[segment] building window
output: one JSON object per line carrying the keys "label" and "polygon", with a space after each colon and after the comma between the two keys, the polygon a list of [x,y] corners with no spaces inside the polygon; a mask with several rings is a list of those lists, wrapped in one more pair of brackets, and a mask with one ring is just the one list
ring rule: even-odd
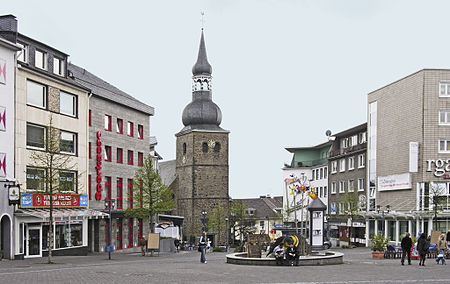
{"label": "building window", "polygon": [[131,137],[134,137],[134,123],[129,121],[127,123],[127,135]]}
{"label": "building window", "polygon": [[450,140],[439,140],[439,153],[450,153]]}
{"label": "building window", "polygon": [[216,142],[214,146],[214,151],[215,153],[219,153],[221,149],[221,144],[217,142]]}
{"label": "building window", "polygon": [[134,220],[133,218],[129,218],[128,221],[128,248],[130,248],[134,247],[134,231],[133,233],[134,227]]}
{"label": "building window", "polygon": [[53,73],[57,75],[64,76],[64,60],[56,57],[54,57],[53,60]]}
{"label": "building window", "polygon": [[17,45],[21,47],[22,50],[17,52],[18,56],[17,59],[22,62],[27,63],[28,61],[28,45],[25,44],[20,42],[17,42]]}
{"label": "building window", "polygon": [[89,142],[88,145],[89,149],[88,147],[88,158],[91,159],[92,159],[92,151],[91,142]]}
{"label": "building window", "polygon": [[332,182],[331,185],[331,194],[336,194],[336,182]]}
{"label": "building window", "polygon": [[349,145],[350,147],[358,145],[357,144],[358,140],[358,136],[356,135],[352,136],[351,136],[349,140]]}
{"label": "building window", "polygon": [[331,173],[334,174],[332,173],[337,173],[337,161],[332,161],[331,164]]}
{"label": "building window", "polygon": [[138,152],[138,166],[142,167],[144,164],[144,156],[142,152]]}
{"label": "building window", "polygon": [[187,146],[186,143],[183,143],[183,155],[186,155],[187,150]]}
{"label": "building window", "polygon": [[349,139],[347,138],[343,138],[341,141],[341,148],[345,148],[344,149],[348,147],[349,147]]}
{"label": "building window", "polygon": [[91,195],[92,197],[92,182],[91,175],[88,175],[88,199],[90,200],[92,199]]}
{"label": "building window", "polygon": [[117,156],[116,154],[117,163],[122,164],[123,162],[123,149],[121,148],[117,148]]}
{"label": "building window", "polygon": [[339,169],[340,172],[345,172],[346,168],[346,164],[345,160],[346,161],[345,159],[342,159],[338,162],[340,162]]}
{"label": "building window", "polygon": [[441,110],[443,111],[439,111],[439,125],[450,125],[450,110]]}
{"label": "building window", "polygon": [[92,125],[92,112],[89,108],[88,119],[88,123],[91,128]]}
{"label": "building window", "polygon": [[45,150],[46,148],[46,128],[42,126],[35,125],[27,123],[27,148]]}
{"label": "building window", "polygon": [[116,181],[117,201],[117,209],[123,209],[123,178],[118,177]]}
{"label": "building window", "polygon": [[77,115],[77,96],[64,92],[60,91],[60,113],[74,117],[78,116]]}
{"label": "building window", "polygon": [[47,70],[47,54],[44,52],[36,49],[35,52],[35,67],[42,69]]}
{"label": "building window", "polygon": [[123,119],[117,118],[116,127],[116,132],[119,134],[123,134]]}
{"label": "building window", "polygon": [[129,195],[128,202],[128,208],[133,208],[133,179],[129,179],[127,180],[128,184],[127,183],[128,191],[128,197]]}
{"label": "building window", "polygon": [[354,168],[354,157],[352,156],[353,157],[349,157],[348,162],[348,168],[349,170],[353,170]]}
{"label": "building window", "polygon": [[76,180],[77,176],[76,172],[72,171],[59,171],[59,191],[66,192],[77,192],[76,185]]}
{"label": "building window", "polygon": [[366,142],[366,132],[362,132],[358,134],[358,138],[359,144],[367,143]]}
{"label": "building window", "polygon": [[104,122],[104,127],[106,131],[112,131],[112,119],[110,115],[105,115]]}
{"label": "building window", "polygon": [[112,181],[110,176],[105,176],[105,184],[106,196],[107,200],[111,200],[112,199],[112,195],[111,184]]}
{"label": "building window", "polygon": [[328,167],[325,167],[324,170],[324,179],[327,179],[328,175]]}
{"label": "building window", "polygon": [[349,180],[348,183],[348,192],[354,192],[354,180]]}
{"label": "building window", "polygon": [[365,154],[362,154],[358,155],[358,168],[364,168],[365,166]]}
{"label": "building window", "polygon": [[363,178],[359,178],[361,179],[358,179],[358,191],[364,191],[365,185],[365,180]]}
{"label": "building window", "polygon": [[112,161],[112,150],[111,146],[109,146],[105,145],[104,154],[104,159],[105,161],[110,162]]}
{"label": "building window", "polygon": [[202,145],[202,149],[203,153],[207,153],[208,151],[208,144],[205,142],[203,142]]}
{"label": "building window", "polygon": [[446,97],[450,96],[450,82],[440,82],[439,85],[439,89],[440,89],[439,93],[441,97]]}
{"label": "building window", "polygon": [[324,173],[324,168],[320,168],[320,170],[319,179],[323,179]]}
{"label": "building window", "polygon": [[329,187],[325,186],[323,188],[323,197],[326,198],[328,194],[328,188]]}
{"label": "building window", "polygon": [[140,139],[144,139],[144,129],[143,125],[140,125],[139,123],[138,128],[138,138]]}
{"label": "building window", "polygon": [[46,108],[47,96],[47,87],[44,85],[31,81],[27,81],[27,104],[30,105],[45,109]]}
{"label": "building window", "polygon": [[26,167],[26,186],[27,190],[41,191],[45,191],[46,186],[45,185],[46,170],[41,168]]}
{"label": "building window", "polygon": [[345,203],[341,202],[340,201],[339,206],[338,214],[342,215],[343,213],[344,215],[345,207]]}
{"label": "building window", "polygon": [[71,154],[75,155],[76,154],[76,150],[77,138],[75,133],[60,131],[60,152],[66,154]]}
{"label": "building window", "polygon": [[339,184],[339,193],[345,193],[345,183],[344,181],[340,181]]}
{"label": "building window", "polygon": [[127,161],[128,165],[134,165],[134,152],[132,150],[128,150],[127,157]]}

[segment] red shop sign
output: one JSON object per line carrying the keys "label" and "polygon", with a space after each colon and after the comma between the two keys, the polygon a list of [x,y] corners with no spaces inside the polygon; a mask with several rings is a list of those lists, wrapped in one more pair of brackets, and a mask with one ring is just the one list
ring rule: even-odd
{"label": "red shop sign", "polygon": [[[80,208],[80,194],[53,194],[52,200],[53,208]],[[32,207],[37,208],[46,208],[50,207],[50,195],[41,193],[33,193],[32,198]]]}
{"label": "red shop sign", "polygon": [[101,138],[102,134],[101,131],[97,131],[97,141],[96,146],[97,144],[96,153],[96,170],[97,176],[96,180],[97,184],[96,188],[95,199],[99,201],[100,200],[102,199],[102,149],[102,143]]}

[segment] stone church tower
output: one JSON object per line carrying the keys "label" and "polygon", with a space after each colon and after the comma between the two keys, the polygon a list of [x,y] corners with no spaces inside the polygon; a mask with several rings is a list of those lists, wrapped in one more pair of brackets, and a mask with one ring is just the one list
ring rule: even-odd
{"label": "stone church tower", "polygon": [[[203,30],[202,30],[198,58],[192,69],[192,101],[185,108],[182,115],[182,121],[185,127],[176,135],[176,167],[177,185],[174,191],[177,208],[177,215],[185,216],[184,225],[184,236],[191,238],[200,236],[202,228],[201,217],[201,212],[206,211],[209,216],[215,206],[225,208],[227,213],[229,209],[229,170],[228,159],[229,153],[228,142],[229,131],[225,130],[220,127],[222,116],[220,108],[212,100],[212,89],[211,80],[212,68],[207,59]],[[208,227],[208,234],[213,235],[214,241],[217,245],[219,234]],[[220,242],[225,243],[226,233],[224,229],[220,233]]]}

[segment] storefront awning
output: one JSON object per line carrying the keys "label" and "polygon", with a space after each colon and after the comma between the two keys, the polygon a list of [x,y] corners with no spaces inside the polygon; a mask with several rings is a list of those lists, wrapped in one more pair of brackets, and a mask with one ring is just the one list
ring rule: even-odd
{"label": "storefront awning", "polygon": [[[97,210],[89,209],[53,209],[53,214],[54,221],[63,220],[72,220],[93,219],[97,219],[108,218],[109,214]],[[14,213],[18,217],[33,217],[38,218],[45,222],[48,222],[50,217],[50,209],[19,209]]]}

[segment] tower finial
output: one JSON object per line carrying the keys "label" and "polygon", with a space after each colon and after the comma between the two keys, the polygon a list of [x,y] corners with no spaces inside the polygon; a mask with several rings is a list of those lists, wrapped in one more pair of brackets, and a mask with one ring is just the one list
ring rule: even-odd
{"label": "tower finial", "polygon": [[204,30],[204,25],[205,21],[204,18],[205,12],[203,11],[201,11],[201,29]]}

